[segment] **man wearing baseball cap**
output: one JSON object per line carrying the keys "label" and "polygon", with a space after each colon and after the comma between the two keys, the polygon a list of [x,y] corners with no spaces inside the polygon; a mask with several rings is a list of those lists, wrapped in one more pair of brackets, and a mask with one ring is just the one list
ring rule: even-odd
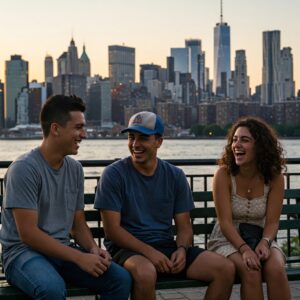
{"label": "man wearing baseball cap", "polygon": [[[164,126],[160,117],[152,112],[144,111],[135,114],[131,117],[127,128],[121,132],[128,132],[128,147],[131,155],[108,166],[103,173],[98,185],[95,201],[95,208],[100,210],[106,235],[105,245],[115,261],[124,267],[131,273],[134,282],[132,294],[134,300],[155,300],[155,284],[158,277],[163,276],[174,276],[201,280],[210,282],[204,299],[229,299],[234,279],[234,266],[230,261],[215,253],[196,247],[192,246],[193,233],[189,213],[194,207],[191,191],[185,175],[181,169],[166,162],[157,157],[157,152],[163,141]],[[175,223],[177,234],[175,238],[172,229],[172,222],[173,218]]]}

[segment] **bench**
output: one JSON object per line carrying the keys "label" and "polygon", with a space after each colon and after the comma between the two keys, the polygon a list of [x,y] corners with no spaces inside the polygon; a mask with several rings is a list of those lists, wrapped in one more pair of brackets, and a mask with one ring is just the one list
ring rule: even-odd
{"label": "bench", "polygon": [[[214,226],[216,218],[216,213],[214,207],[212,196],[212,192],[193,192],[193,196],[196,208],[191,211],[191,220],[193,225],[194,237],[194,244],[200,243],[202,248],[206,246],[209,236]],[[285,202],[282,211],[278,237],[282,233],[290,239],[292,231],[300,231],[300,205],[297,199],[300,199],[300,189],[289,189],[285,191]],[[104,236],[104,231],[101,225],[98,211],[93,210],[94,194],[85,194],[85,211],[87,221],[91,229],[92,233],[98,244],[102,243]],[[159,280],[156,285],[156,289],[169,289],[207,286],[207,282],[185,279],[183,280],[171,278],[165,278]],[[16,288],[11,286],[7,283],[4,274],[0,278],[0,299],[11,299],[15,300],[28,299],[21,291]],[[300,280],[300,256],[292,256],[288,255],[286,265],[286,269],[289,281]],[[67,296],[86,296],[95,295],[93,292],[86,288],[69,287],[67,289]],[[2,196],[0,196],[0,201],[2,204]],[[289,254],[292,250],[288,247]]]}

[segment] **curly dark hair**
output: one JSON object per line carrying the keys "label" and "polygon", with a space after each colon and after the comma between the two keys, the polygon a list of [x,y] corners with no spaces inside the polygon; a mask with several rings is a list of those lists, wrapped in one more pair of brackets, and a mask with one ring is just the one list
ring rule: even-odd
{"label": "curly dark hair", "polygon": [[263,175],[266,184],[270,182],[275,176],[286,170],[285,160],[283,153],[283,149],[280,142],[279,142],[277,134],[274,129],[261,119],[256,117],[244,117],[237,120],[230,128],[227,135],[227,144],[224,148],[223,156],[218,161],[218,165],[226,166],[228,171],[233,175],[237,174],[240,167],[236,165],[234,155],[231,148],[234,134],[239,127],[247,127],[255,141],[255,150],[258,171]]}

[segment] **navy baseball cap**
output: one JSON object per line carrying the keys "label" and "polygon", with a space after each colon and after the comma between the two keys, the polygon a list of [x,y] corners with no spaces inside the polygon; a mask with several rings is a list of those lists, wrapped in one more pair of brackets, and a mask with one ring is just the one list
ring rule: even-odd
{"label": "navy baseball cap", "polygon": [[160,117],[154,113],[146,111],[142,111],[133,115],[130,119],[127,128],[121,131],[121,133],[124,133],[130,131],[135,131],[148,135],[154,135],[156,134],[163,135],[164,131],[164,125]]}

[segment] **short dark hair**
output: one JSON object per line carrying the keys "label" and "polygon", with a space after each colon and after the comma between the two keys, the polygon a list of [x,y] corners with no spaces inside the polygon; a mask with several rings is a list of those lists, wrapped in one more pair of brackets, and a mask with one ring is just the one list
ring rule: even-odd
{"label": "short dark hair", "polygon": [[224,149],[221,159],[218,160],[219,165],[225,165],[227,169],[232,175],[237,175],[239,168],[236,164],[234,156],[231,146],[233,142],[233,137],[236,131],[240,127],[247,127],[255,141],[255,146],[257,167],[261,174],[263,175],[265,183],[269,183],[275,176],[286,170],[284,155],[282,146],[274,129],[264,121],[257,117],[242,117],[235,122],[229,130],[227,136],[227,144]]}
{"label": "short dark hair", "polygon": [[62,126],[64,126],[70,119],[70,112],[75,111],[85,112],[86,106],[82,99],[74,95],[69,96],[61,95],[56,95],[49,97],[43,106],[40,115],[40,120],[44,136],[46,137],[49,135],[50,131],[51,124],[55,122]]}

